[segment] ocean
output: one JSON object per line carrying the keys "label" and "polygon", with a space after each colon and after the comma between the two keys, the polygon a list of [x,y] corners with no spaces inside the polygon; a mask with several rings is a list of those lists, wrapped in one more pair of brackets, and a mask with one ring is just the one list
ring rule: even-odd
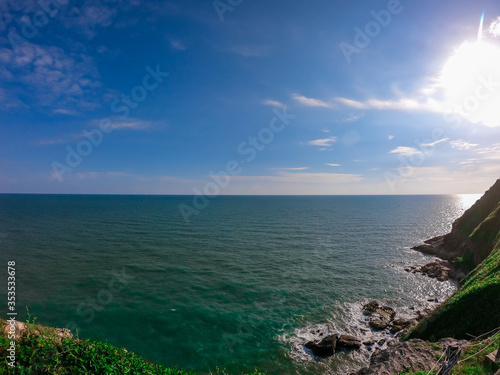
{"label": "ocean", "polygon": [[[453,282],[441,282],[404,271],[405,266],[426,263],[432,258],[409,249],[426,239],[449,231],[454,220],[478,199],[480,195],[418,196],[219,196],[186,224],[179,210],[179,204],[192,204],[191,196],[20,195],[1,194],[0,199],[0,265],[6,271],[8,260],[16,263],[16,309],[20,320],[26,319],[26,309],[41,324],[69,328],[80,337],[104,340],[162,364],[205,374],[218,367],[235,374],[255,368],[273,374],[306,374],[347,373],[366,364],[369,353],[363,351],[350,354],[341,353],[329,359],[316,361],[304,351],[303,343],[318,331],[341,331],[358,335],[371,335],[361,329],[361,304],[372,299],[383,301],[404,314],[409,307],[422,308],[431,306],[430,298],[444,299],[457,288]],[[1,287],[1,316],[7,318],[6,287]]]}

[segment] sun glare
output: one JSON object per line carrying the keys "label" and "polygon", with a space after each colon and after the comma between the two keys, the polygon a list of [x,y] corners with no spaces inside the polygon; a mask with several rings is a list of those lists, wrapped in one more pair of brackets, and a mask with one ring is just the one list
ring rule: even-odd
{"label": "sun glare", "polygon": [[475,123],[482,123],[490,127],[500,126],[500,108],[498,104],[500,100],[500,47],[480,40],[474,43],[464,42],[447,61],[442,71],[440,79],[442,85],[445,90],[447,102],[454,110]]}

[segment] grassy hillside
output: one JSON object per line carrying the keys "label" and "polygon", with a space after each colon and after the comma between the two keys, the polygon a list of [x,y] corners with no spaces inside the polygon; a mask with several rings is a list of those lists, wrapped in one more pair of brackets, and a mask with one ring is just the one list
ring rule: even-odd
{"label": "grassy hillside", "polygon": [[[123,375],[127,374],[162,375],[196,375],[174,368],[169,368],[155,364],[136,354],[125,349],[116,347],[106,342],[59,337],[53,328],[28,323],[29,332],[17,342],[16,351],[16,368],[9,367],[7,361],[9,341],[6,337],[0,334],[0,374],[44,374],[67,375]],[[223,375],[224,371],[216,370],[212,375],[218,374]],[[0,319],[0,328],[4,326],[5,320]],[[255,371],[251,375],[265,375]]]}
{"label": "grassy hillside", "polygon": [[454,222],[451,232],[445,236],[443,242],[444,254],[446,258],[452,260],[460,257],[460,259],[470,259],[475,266],[481,263],[491,252],[494,248],[500,227],[500,216],[498,213],[500,209],[500,178],[481,198],[458,219]]}
{"label": "grassy hillside", "polygon": [[[449,336],[459,338],[471,338],[467,335],[477,336],[500,326],[500,179],[471,209],[455,222],[454,227],[455,232],[460,231],[460,236],[468,235],[462,239],[474,259],[484,259],[462,282],[462,286],[454,295],[432,314],[421,322],[410,334],[408,338],[437,339]],[[482,219],[479,223],[478,218]]]}

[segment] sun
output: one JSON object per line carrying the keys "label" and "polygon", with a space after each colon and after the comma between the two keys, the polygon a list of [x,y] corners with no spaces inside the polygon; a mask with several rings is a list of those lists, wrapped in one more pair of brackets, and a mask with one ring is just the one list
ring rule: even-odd
{"label": "sun", "polygon": [[453,110],[474,123],[479,123],[492,127],[500,126],[500,46],[483,40],[480,34],[477,42],[470,42],[466,41],[459,46],[445,64],[440,74],[440,83],[445,91],[446,102]]}

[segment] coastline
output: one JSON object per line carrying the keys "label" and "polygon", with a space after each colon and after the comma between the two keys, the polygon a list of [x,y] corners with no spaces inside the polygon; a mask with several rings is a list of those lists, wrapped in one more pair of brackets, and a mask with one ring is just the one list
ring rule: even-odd
{"label": "coastline", "polygon": [[[394,333],[390,332],[392,327],[400,324],[405,328],[411,329],[411,327],[404,327],[406,323],[397,320],[401,312],[401,306],[397,305],[390,306],[394,301],[391,297],[386,300],[385,296],[389,296],[391,294],[378,294],[379,301],[385,301],[389,305],[388,307],[381,303],[375,308],[375,313],[379,316],[375,318],[384,320],[385,314],[389,315],[389,321],[384,323],[384,327],[379,326],[377,322],[373,324],[381,328],[375,332],[387,332],[386,337],[377,338],[373,343],[369,343],[369,338],[365,339],[365,337],[359,337],[360,340],[353,334],[356,332],[345,331],[341,330],[330,333],[335,334],[335,339],[337,342],[340,338],[341,343],[338,347],[340,353],[344,353],[349,350],[353,351],[358,349],[357,347],[361,346],[359,349],[362,350],[366,347],[371,347],[370,354],[372,363],[373,362],[381,361],[384,356],[390,356],[394,350],[400,350],[395,348],[404,348],[404,351],[409,353],[408,356],[413,356],[411,349],[413,348],[407,346],[414,342],[416,342],[415,346],[422,345],[428,346],[431,350],[433,345],[442,346],[439,344],[422,344],[426,342],[418,338],[414,339],[422,341],[412,341],[406,340],[405,333],[406,335],[407,330],[405,331],[394,328]],[[372,319],[371,314],[362,315],[364,305],[366,305],[371,301],[367,300],[365,304],[362,298],[358,300],[364,303],[357,303],[355,307],[357,308],[356,314],[362,316],[358,319],[364,324],[363,328],[370,330],[374,328],[369,325]],[[387,268],[388,269],[394,267],[398,269],[399,280],[407,279],[412,280],[414,276],[402,277],[399,276],[406,274],[401,264],[386,263],[381,269]],[[429,318],[429,311],[422,311],[418,312],[415,308],[411,313],[413,318],[418,318],[421,322]],[[443,273],[441,268],[434,280],[428,279],[429,285],[440,283],[446,281],[439,281],[439,276]],[[359,281],[361,276],[368,280],[369,273],[357,274]],[[446,304],[448,300],[443,302],[441,298],[436,302],[440,303],[438,309],[442,306]],[[388,275],[393,274],[392,270],[387,270],[384,274]],[[402,302],[404,303],[412,298],[407,296]],[[354,341],[352,338],[344,337],[341,340],[341,336],[354,336]],[[423,256],[413,257],[412,259],[423,259]],[[435,305],[436,301],[428,301],[430,305]],[[394,309],[399,314],[393,314],[390,309]],[[405,310],[411,310],[409,304]],[[353,348],[349,347],[349,341],[350,341]],[[330,303],[328,308],[333,308]],[[424,277],[424,275],[418,275],[418,277]],[[392,292],[397,289],[394,288],[390,291]],[[442,338],[438,337],[435,339],[438,340]],[[305,344],[309,341],[304,341],[303,344]],[[362,372],[367,370],[358,370]],[[323,335],[322,340],[326,337]],[[404,248],[405,252],[408,248]],[[354,355],[356,358],[360,356]],[[424,267],[428,264],[424,264],[423,267]],[[419,267],[421,271],[422,266]],[[381,311],[377,311],[378,308]],[[147,353],[144,350],[143,353]],[[365,354],[368,351],[364,351]]]}

